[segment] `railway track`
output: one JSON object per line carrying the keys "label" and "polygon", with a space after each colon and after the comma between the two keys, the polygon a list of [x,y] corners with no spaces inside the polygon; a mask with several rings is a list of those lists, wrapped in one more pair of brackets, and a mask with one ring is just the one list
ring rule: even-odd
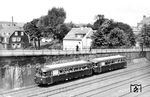
{"label": "railway track", "polygon": [[[125,82],[129,80],[133,80],[134,81],[138,80],[142,78],[146,78],[146,77],[150,76],[149,72],[150,73],[149,71],[148,73],[146,73],[139,75],[133,77],[133,76],[127,79],[123,80],[121,78],[121,81],[111,82],[113,81],[108,81],[107,85],[103,85],[100,83],[103,83],[99,81],[92,83],[87,83],[84,85],[76,86],[69,89],[68,89],[61,91],[62,94],[61,95],[65,95],[64,97],[68,95],[70,93],[74,93],[73,96],[74,97],[87,97],[89,94],[90,92],[90,95],[92,91],[93,92],[96,93],[94,92],[100,89],[106,88],[112,85],[114,85],[120,83]],[[56,93],[54,94],[46,93],[48,94],[44,93],[42,96],[40,93],[40,96],[35,96],[38,97],[45,97],[45,96],[47,97],[52,96],[56,97],[60,97],[61,96],[57,96],[60,95],[60,93],[61,92],[57,93],[58,94],[58,95],[56,95]],[[106,92],[108,90],[115,88],[119,86],[124,85],[124,84],[120,84],[122,85],[119,85],[115,87],[107,89],[101,92]],[[100,85],[100,87],[98,87],[96,86],[98,86],[99,83]],[[95,95],[93,93],[92,95],[89,96],[91,96]],[[78,91],[78,90],[82,90],[83,91]],[[94,87],[90,86],[93,85]],[[100,92],[99,92],[97,93],[102,93]],[[135,80],[132,79],[137,79]],[[103,84],[105,83],[104,81]],[[69,92],[67,93],[64,92]],[[126,84],[128,83],[124,83]],[[97,87],[97,88],[94,88],[96,87]],[[84,91],[85,89],[85,93]],[[86,95],[87,93],[88,95]],[[89,88],[90,87],[92,88]],[[92,89],[93,88],[95,89]],[[63,92],[65,93],[62,93]]]}
{"label": "railway track", "polygon": [[[122,95],[118,96],[121,97],[138,97],[143,95],[144,94],[149,93],[150,95],[150,84],[145,84],[147,85],[142,85],[142,92],[140,93],[135,93],[127,92]],[[147,81],[150,81],[150,79],[147,79]]]}
{"label": "railway track", "polygon": [[74,89],[79,88],[79,86],[81,87],[86,86],[93,83],[102,81],[107,80],[111,78],[119,77],[119,76],[128,74],[132,73],[136,71],[148,69],[148,67],[150,67],[150,66],[144,66],[145,67],[140,68],[142,67],[133,70],[129,70],[127,73],[127,70],[122,72],[118,74],[119,73],[116,73],[112,75],[102,77],[98,78],[97,77],[91,80],[84,81],[84,83],[82,82],[76,83],[78,84],[73,84],[69,85],[69,84],[65,86],[64,85],[58,88],[54,87],[47,88],[43,88],[35,87],[24,90],[10,92],[6,94],[8,95],[11,95],[13,97],[23,97],[21,96],[31,97],[36,96],[36,97],[40,95],[42,96],[43,95],[49,94],[47,95],[50,96],[60,93],[62,93],[62,92]]}
{"label": "railway track", "polygon": [[[36,87],[36,85],[32,85],[32,86],[23,87],[19,89],[8,90],[4,91],[5,90],[0,91],[0,95],[11,93],[18,93],[24,91],[22,92],[26,92],[27,89],[27,91],[34,90],[35,87],[35,90],[39,88]],[[134,69],[131,67],[135,67],[133,66],[136,65],[138,66],[139,64],[128,63],[128,69],[127,67],[126,71],[129,69]],[[148,64],[144,65],[141,66],[141,65],[138,67],[142,66],[140,67],[145,66]],[[113,73],[116,74],[118,73]],[[119,71],[119,70],[118,69],[118,71]]]}
{"label": "railway track", "polygon": [[[18,89],[8,90],[3,91],[5,90],[1,89],[3,90],[0,90],[0,95],[5,94],[11,93],[14,92],[14,93],[23,91],[28,90],[30,90],[36,88],[37,90],[36,85],[30,85],[32,86],[22,87]],[[129,62],[128,64],[128,68],[133,67],[135,65],[139,66],[138,65],[140,64],[134,64]],[[140,58],[140,60],[141,60],[141,59]],[[144,65],[143,64],[143,66],[144,66]]]}
{"label": "railway track", "polygon": [[[107,85],[103,87],[98,87],[85,92],[83,92],[80,94],[78,94],[71,97],[93,97],[95,95],[99,94],[100,95],[101,93],[105,93],[109,91],[122,86],[125,85],[129,86],[129,84],[137,81],[141,79],[146,79],[150,78],[150,72],[147,73],[133,77],[128,79],[117,82]],[[110,96],[108,97],[112,97],[114,96]],[[95,96],[98,97],[99,97],[99,96]]]}

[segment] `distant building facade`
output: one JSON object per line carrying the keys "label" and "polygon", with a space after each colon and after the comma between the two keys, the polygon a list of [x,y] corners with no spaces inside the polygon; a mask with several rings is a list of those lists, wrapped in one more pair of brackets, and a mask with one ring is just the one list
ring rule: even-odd
{"label": "distant building facade", "polygon": [[138,23],[137,22],[137,27],[140,28],[142,28],[144,24],[150,24],[150,17],[147,17],[144,15],[142,20]]}
{"label": "distant building facade", "polygon": [[[138,24],[137,22],[137,26],[133,27],[132,28],[134,34],[137,35],[140,33],[141,33],[142,29],[142,28],[145,24],[148,25],[150,24],[150,17],[146,17],[145,14],[142,19]],[[138,41],[136,41],[136,47],[140,47],[140,42]]]}
{"label": "distant building facade", "polygon": [[24,32],[22,28],[15,26],[9,26],[11,27],[6,27],[0,30],[0,36],[2,37],[2,41],[1,44],[2,44],[4,49],[20,49],[24,48],[28,46],[30,41],[29,42],[29,38],[28,35]]}
{"label": "distant building facade", "polygon": [[135,35],[139,34],[141,32],[141,28],[136,27],[132,27],[132,30]]}
{"label": "distant building facade", "polygon": [[92,35],[94,31],[90,28],[84,27],[86,28],[80,27],[82,28],[72,28],[70,32],[68,32],[68,34],[64,37],[63,42],[63,50],[76,50],[78,48],[80,50],[85,49],[89,49],[91,45],[92,39],[91,40],[91,35]]}

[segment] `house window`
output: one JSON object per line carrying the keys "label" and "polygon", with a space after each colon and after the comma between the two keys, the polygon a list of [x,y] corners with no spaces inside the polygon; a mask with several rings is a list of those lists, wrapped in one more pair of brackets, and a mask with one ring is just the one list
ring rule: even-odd
{"label": "house window", "polygon": [[4,38],[4,42],[7,42],[7,38],[5,36]]}
{"label": "house window", "polygon": [[18,36],[18,32],[15,32],[15,36]]}
{"label": "house window", "polygon": [[12,48],[16,48],[16,44],[12,44]]}
{"label": "house window", "polygon": [[21,48],[21,44],[19,44],[21,43],[17,44],[17,48]]}
{"label": "house window", "polygon": [[1,34],[5,36],[5,32],[4,32]]}
{"label": "house window", "polygon": [[21,32],[21,36],[24,36],[24,32]]}
{"label": "house window", "polygon": [[17,41],[20,42],[21,41],[21,37],[17,37]]}
{"label": "house window", "polygon": [[16,37],[12,37],[12,42],[16,42]]}

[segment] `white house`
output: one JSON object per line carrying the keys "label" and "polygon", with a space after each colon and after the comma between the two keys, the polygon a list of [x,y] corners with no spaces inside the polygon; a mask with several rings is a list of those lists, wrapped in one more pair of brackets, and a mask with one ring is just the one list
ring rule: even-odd
{"label": "white house", "polygon": [[85,49],[89,49],[91,45],[92,39],[91,40],[91,35],[92,35],[94,31],[90,28],[84,27],[86,28],[80,27],[82,28],[72,28],[70,32],[68,32],[68,34],[64,37],[63,42],[63,50],[76,50],[77,46],[79,47],[79,50]]}

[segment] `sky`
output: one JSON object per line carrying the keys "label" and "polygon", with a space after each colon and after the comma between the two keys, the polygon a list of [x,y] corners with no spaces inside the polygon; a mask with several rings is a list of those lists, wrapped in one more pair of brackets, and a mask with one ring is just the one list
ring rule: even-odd
{"label": "sky", "polygon": [[11,17],[13,16],[14,20],[14,22],[20,22],[24,23],[29,22],[34,19],[36,18],[40,18],[42,16],[46,15],[48,11],[49,10],[54,7],[63,7],[66,12],[66,18],[65,22],[81,23],[93,23],[95,20],[95,16],[99,14],[103,14],[105,17],[106,18],[115,20],[113,21],[123,22],[128,24],[131,26],[136,26],[138,22],[142,21],[143,15],[150,17],[150,1],[146,0],[1,0],[0,5],[0,13],[1,11],[0,17],[0,21],[11,21]]}

